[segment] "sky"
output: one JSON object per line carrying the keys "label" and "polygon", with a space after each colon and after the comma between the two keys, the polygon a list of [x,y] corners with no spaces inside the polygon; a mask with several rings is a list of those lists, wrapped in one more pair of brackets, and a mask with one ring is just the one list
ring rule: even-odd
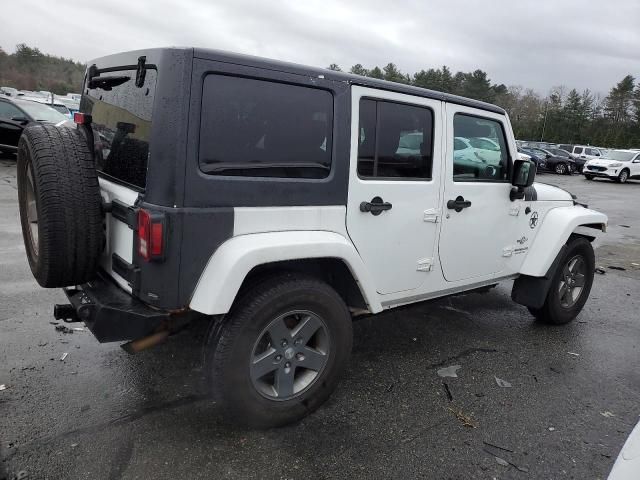
{"label": "sky", "polygon": [[604,94],[628,73],[640,78],[640,0],[333,0],[177,0],[109,0],[104,2],[67,0],[22,0],[7,2],[3,7],[0,47],[12,53],[16,44],[23,43],[47,53],[86,62],[99,56],[134,49],[165,46],[194,46],[220,49],[322,67],[336,63],[346,70],[358,62],[368,68],[394,62],[405,74],[446,64],[453,71],[486,70],[492,82],[531,87],[543,95],[556,85],[587,89]]}

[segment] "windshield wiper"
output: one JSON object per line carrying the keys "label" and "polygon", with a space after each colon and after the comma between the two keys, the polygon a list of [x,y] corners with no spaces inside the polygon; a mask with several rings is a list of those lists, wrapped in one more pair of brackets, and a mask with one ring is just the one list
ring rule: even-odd
{"label": "windshield wiper", "polygon": [[328,171],[330,170],[330,166],[321,163],[313,162],[308,162],[280,163],[276,162],[264,163],[256,163],[244,162],[238,163],[222,162],[215,164],[208,164],[202,165],[202,172],[209,173],[218,172],[228,170],[240,170],[259,169],[282,168],[316,168]]}
{"label": "windshield wiper", "polygon": [[118,86],[130,80],[132,78],[129,76],[97,76],[99,77],[94,77],[89,81],[88,86],[91,89],[98,88],[102,89],[106,91],[110,91],[113,87]]}

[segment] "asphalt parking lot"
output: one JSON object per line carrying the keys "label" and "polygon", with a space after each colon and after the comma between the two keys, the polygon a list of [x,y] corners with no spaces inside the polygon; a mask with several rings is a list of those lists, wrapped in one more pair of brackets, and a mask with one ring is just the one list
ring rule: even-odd
{"label": "asphalt parking lot", "polygon": [[[269,478],[280,479],[317,478],[563,478],[590,479],[605,478],[640,413],[640,266],[640,232],[640,181],[621,185],[606,181],[587,182],[582,176],[541,175],[537,180],[562,186],[596,209],[609,215],[609,233],[596,242],[598,262],[607,273],[596,276],[591,297],[581,315],[569,326],[550,328],[535,323],[526,309],[511,302],[509,282],[483,294],[468,294],[404,308],[354,322],[354,350],[348,371],[331,400],[317,412],[294,426],[266,431],[250,431],[226,425],[216,407],[206,396],[199,348],[206,325],[198,324],[157,348],[131,357],[115,344],[98,344],[86,330],[67,334],[54,330],[51,304],[66,301],[60,290],[42,290],[31,276],[24,253],[18,218],[15,159],[0,159],[0,383],[8,387],[0,392],[0,478],[102,479],[171,478]],[[458,378],[440,378],[438,369],[459,364]],[[496,377],[510,383],[512,387],[499,387]]]}

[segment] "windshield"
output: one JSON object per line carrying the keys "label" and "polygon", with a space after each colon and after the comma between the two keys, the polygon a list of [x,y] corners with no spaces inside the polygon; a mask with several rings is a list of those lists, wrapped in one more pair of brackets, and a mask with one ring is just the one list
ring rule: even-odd
{"label": "windshield", "polygon": [[632,152],[617,150],[610,150],[606,155],[606,159],[612,160],[623,161],[630,161],[635,156],[637,152]]}
{"label": "windshield", "polygon": [[57,104],[59,105],[53,104],[55,105],[51,105],[51,109],[52,108],[59,112],[63,114],[68,114],[69,112],[68,108],[66,106]]}
{"label": "windshield", "polygon": [[68,117],[60,113],[47,105],[34,102],[24,101],[18,102],[15,103],[37,121],[44,121],[53,123],[57,123],[67,121]]}

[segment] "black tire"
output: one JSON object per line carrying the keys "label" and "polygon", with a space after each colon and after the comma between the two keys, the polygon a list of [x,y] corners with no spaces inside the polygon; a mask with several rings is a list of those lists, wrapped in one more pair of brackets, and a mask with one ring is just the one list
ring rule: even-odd
{"label": "black tire", "polygon": [[[301,419],[316,409],[326,401],[336,386],[350,354],[352,343],[352,320],[348,309],[341,297],[327,284],[314,278],[299,274],[283,274],[263,279],[260,283],[244,292],[218,329],[213,329],[205,349],[205,357],[213,395],[225,412],[225,418],[232,422],[259,428],[267,428],[285,425]],[[329,339],[326,362],[311,383],[290,398],[269,398],[256,387],[250,371],[256,346],[265,333],[265,329],[276,319],[288,312],[301,310],[313,313],[321,318],[328,334],[325,338]],[[281,348],[271,336],[268,348]],[[293,366],[293,374],[307,371]],[[274,378],[281,368],[272,367]]]}
{"label": "black tire", "polygon": [[554,168],[555,173],[560,174],[562,175],[567,173],[568,169],[565,163],[558,163]]}
{"label": "black tire", "polygon": [[591,175],[585,175],[585,179],[588,180],[593,180],[594,177]]}
{"label": "black tire", "polygon": [[629,172],[627,169],[623,169],[618,176],[615,181],[622,184],[626,183],[629,177]]}
{"label": "black tire", "polygon": [[[38,283],[44,287],[61,287],[85,283],[95,276],[104,242],[103,222],[99,184],[91,153],[85,139],[78,130],[50,125],[33,125],[24,130],[19,142],[17,171],[19,206],[24,243],[30,268]],[[36,221],[32,222],[34,212]]]}
{"label": "black tire", "polygon": [[[547,324],[558,325],[565,324],[571,321],[579,314],[587,300],[592,286],[595,268],[595,257],[591,243],[586,239],[582,237],[571,237],[567,245],[567,249],[553,278],[544,305],[539,309],[529,308],[529,311],[540,321]],[[569,306],[563,306],[560,294],[560,288],[564,281],[564,274],[565,268],[575,257],[580,257],[585,264],[584,285],[578,296],[573,304]]]}

